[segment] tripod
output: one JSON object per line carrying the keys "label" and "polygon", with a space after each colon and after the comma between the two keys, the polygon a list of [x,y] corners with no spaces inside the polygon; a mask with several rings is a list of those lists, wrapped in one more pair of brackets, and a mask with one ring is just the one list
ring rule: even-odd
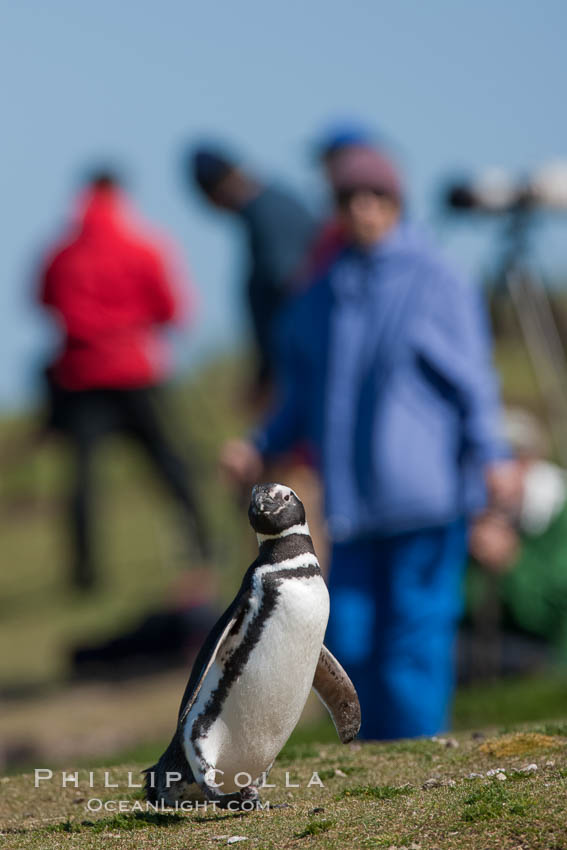
{"label": "tripod", "polygon": [[564,347],[553,313],[545,282],[529,263],[529,233],[533,219],[530,206],[520,207],[512,211],[507,234],[508,244],[498,275],[498,280],[507,293],[515,312],[546,412],[550,430],[557,457],[563,466],[567,468],[567,364]]}

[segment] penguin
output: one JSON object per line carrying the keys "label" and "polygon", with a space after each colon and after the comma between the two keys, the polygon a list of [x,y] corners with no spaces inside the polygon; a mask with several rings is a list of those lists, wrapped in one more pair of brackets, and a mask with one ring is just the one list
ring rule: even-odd
{"label": "penguin", "polygon": [[329,613],[329,595],[311,540],[303,504],[292,489],[282,484],[264,484],[253,487],[248,515],[259,544],[259,555],[246,572],[235,599],[214,626],[197,657],[181,702],[175,732],[170,744],[157,763],[145,771],[147,800],[174,806],[182,801],[206,798],[224,808],[244,808],[259,799],[258,784],[265,784],[270,768],[298,722],[312,686],[328,710],[343,744],[354,739],[360,728],[360,707],[356,691],[344,669],[323,644]]}

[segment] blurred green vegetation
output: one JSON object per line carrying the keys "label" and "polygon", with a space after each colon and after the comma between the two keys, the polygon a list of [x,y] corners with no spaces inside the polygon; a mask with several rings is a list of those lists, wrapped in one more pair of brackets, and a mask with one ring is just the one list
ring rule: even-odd
{"label": "blurred green vegetation", "polygon": [[[103,444],[96,460],[97,494],[97,554],[101,572],[100,588],[87,595],[71,590],[68,580],[69,553],[67,547],[65,505],[70,467],[66,447],[55,439],[37,448],[26,449],[38,424],[26,416],[0,424],[0,451],[3,459],[0,483],[0,546],[3,568],[0,573],[0,645],[9,649],[0,654],[0,686],[54,681],[66,675],[69,646],[114,634],[165,598],[180,570],[200,565],[189,561],[176,506],[138,447],[126,438],[112,438]],[[217,464],[218,450],[224,440],[248,427],[239,399],[239,390],[247,373],[245,359],[236,357],[211,364],[192,379],[171,386],[163,413],[164,423],[190,465],[215,548],[215,565],[221,576],[222,602],[230,600],[243,572],[255,555],[256,544],[245,517],[244,506],[239,507],[218,474]]]}
{"label": "blurred green vegetation", "polygon": [[[65,506],[70,464],[65,446],[54,440],[34,450],[21,450],[37,424],[28,415],[0,423],[0,548],[3,566],[0,576],[0,644],[7,649],[0,656],[0,688],[6,690],[32,684],[49,686],[67,677],[71,646],[110,637],[160,605],[183,569],[200,564],[190,563],[182,545],[177,508],[136,446],[123,438],[110,439],[101,449],[96,466],[98,489],[98,555],[101,571],[100,589],[86,596],[69,588]],[[245,431],[251,424],[242,400],[250,369],[246,356],[237,354],[207,364],[197,375],[171,385],[163,415],[165,423],[190,464],[215,546],[215,567],[220,575],[221,605],[231,600],[242,574],[255,555],[256,547],[246,519],[246,505],[238,505],[218,473],[218,450],[226,438]],[[566,696],[564,682],[556,676],[538,683],[497,683],[460,693],[455,706],[456,728],[527,721],[557,716]],[[512,322],[495,347],[495,360],[501,375],[505,401],[523,405],[542,416],[542,408],[531,364]],[[334,734],[328,725],[314,730],[325,737]]]}

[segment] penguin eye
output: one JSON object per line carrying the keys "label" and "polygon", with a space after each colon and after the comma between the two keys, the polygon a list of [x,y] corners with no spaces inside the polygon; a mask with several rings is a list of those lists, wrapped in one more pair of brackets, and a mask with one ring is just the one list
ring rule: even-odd
{"label": "penguin eye", "polygon": [[284,497],[284,501],[289,501],[290,497],[289,493],[288,495],[287,493]]}

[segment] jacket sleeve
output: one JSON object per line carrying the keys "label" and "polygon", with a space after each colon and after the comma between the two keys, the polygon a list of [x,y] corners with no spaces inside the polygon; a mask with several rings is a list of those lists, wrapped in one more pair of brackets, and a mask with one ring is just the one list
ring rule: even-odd
{"label": "jacket sleeve", "polygon": [[173,275],[168,266],[166,257],[156,250],[149,250],[145,253],[143,271],[146,284],[146,289],[150,318],[157,324],[165,324],[174,320],[179,313],[180,305],[177,289],[173,281]]}
{"label": "jacket sleeve", "polygon": [[300,336],[296,329],[301,325],[301,314],[293,304],[287,311],[281,326],[283,343],[278,346],[276,377],[276,397],[274,405],[264,422],[252,435],[252,440],[259,452],[266,458],[283,454],[293,448],[295,444],[306,436],[306,406],[303,362]]}
{"label": "jacket sleeve", "polygon": [[423,282],[425,306],[417,323],[415,345],[421,368],[433,373],[455,401],[461,411],[463,448],[484,463],[507,457],[510,453],[502,437],[502,418],[497,377],[492,361],[488,318],[480,294],[443,269],[430,269]]}

